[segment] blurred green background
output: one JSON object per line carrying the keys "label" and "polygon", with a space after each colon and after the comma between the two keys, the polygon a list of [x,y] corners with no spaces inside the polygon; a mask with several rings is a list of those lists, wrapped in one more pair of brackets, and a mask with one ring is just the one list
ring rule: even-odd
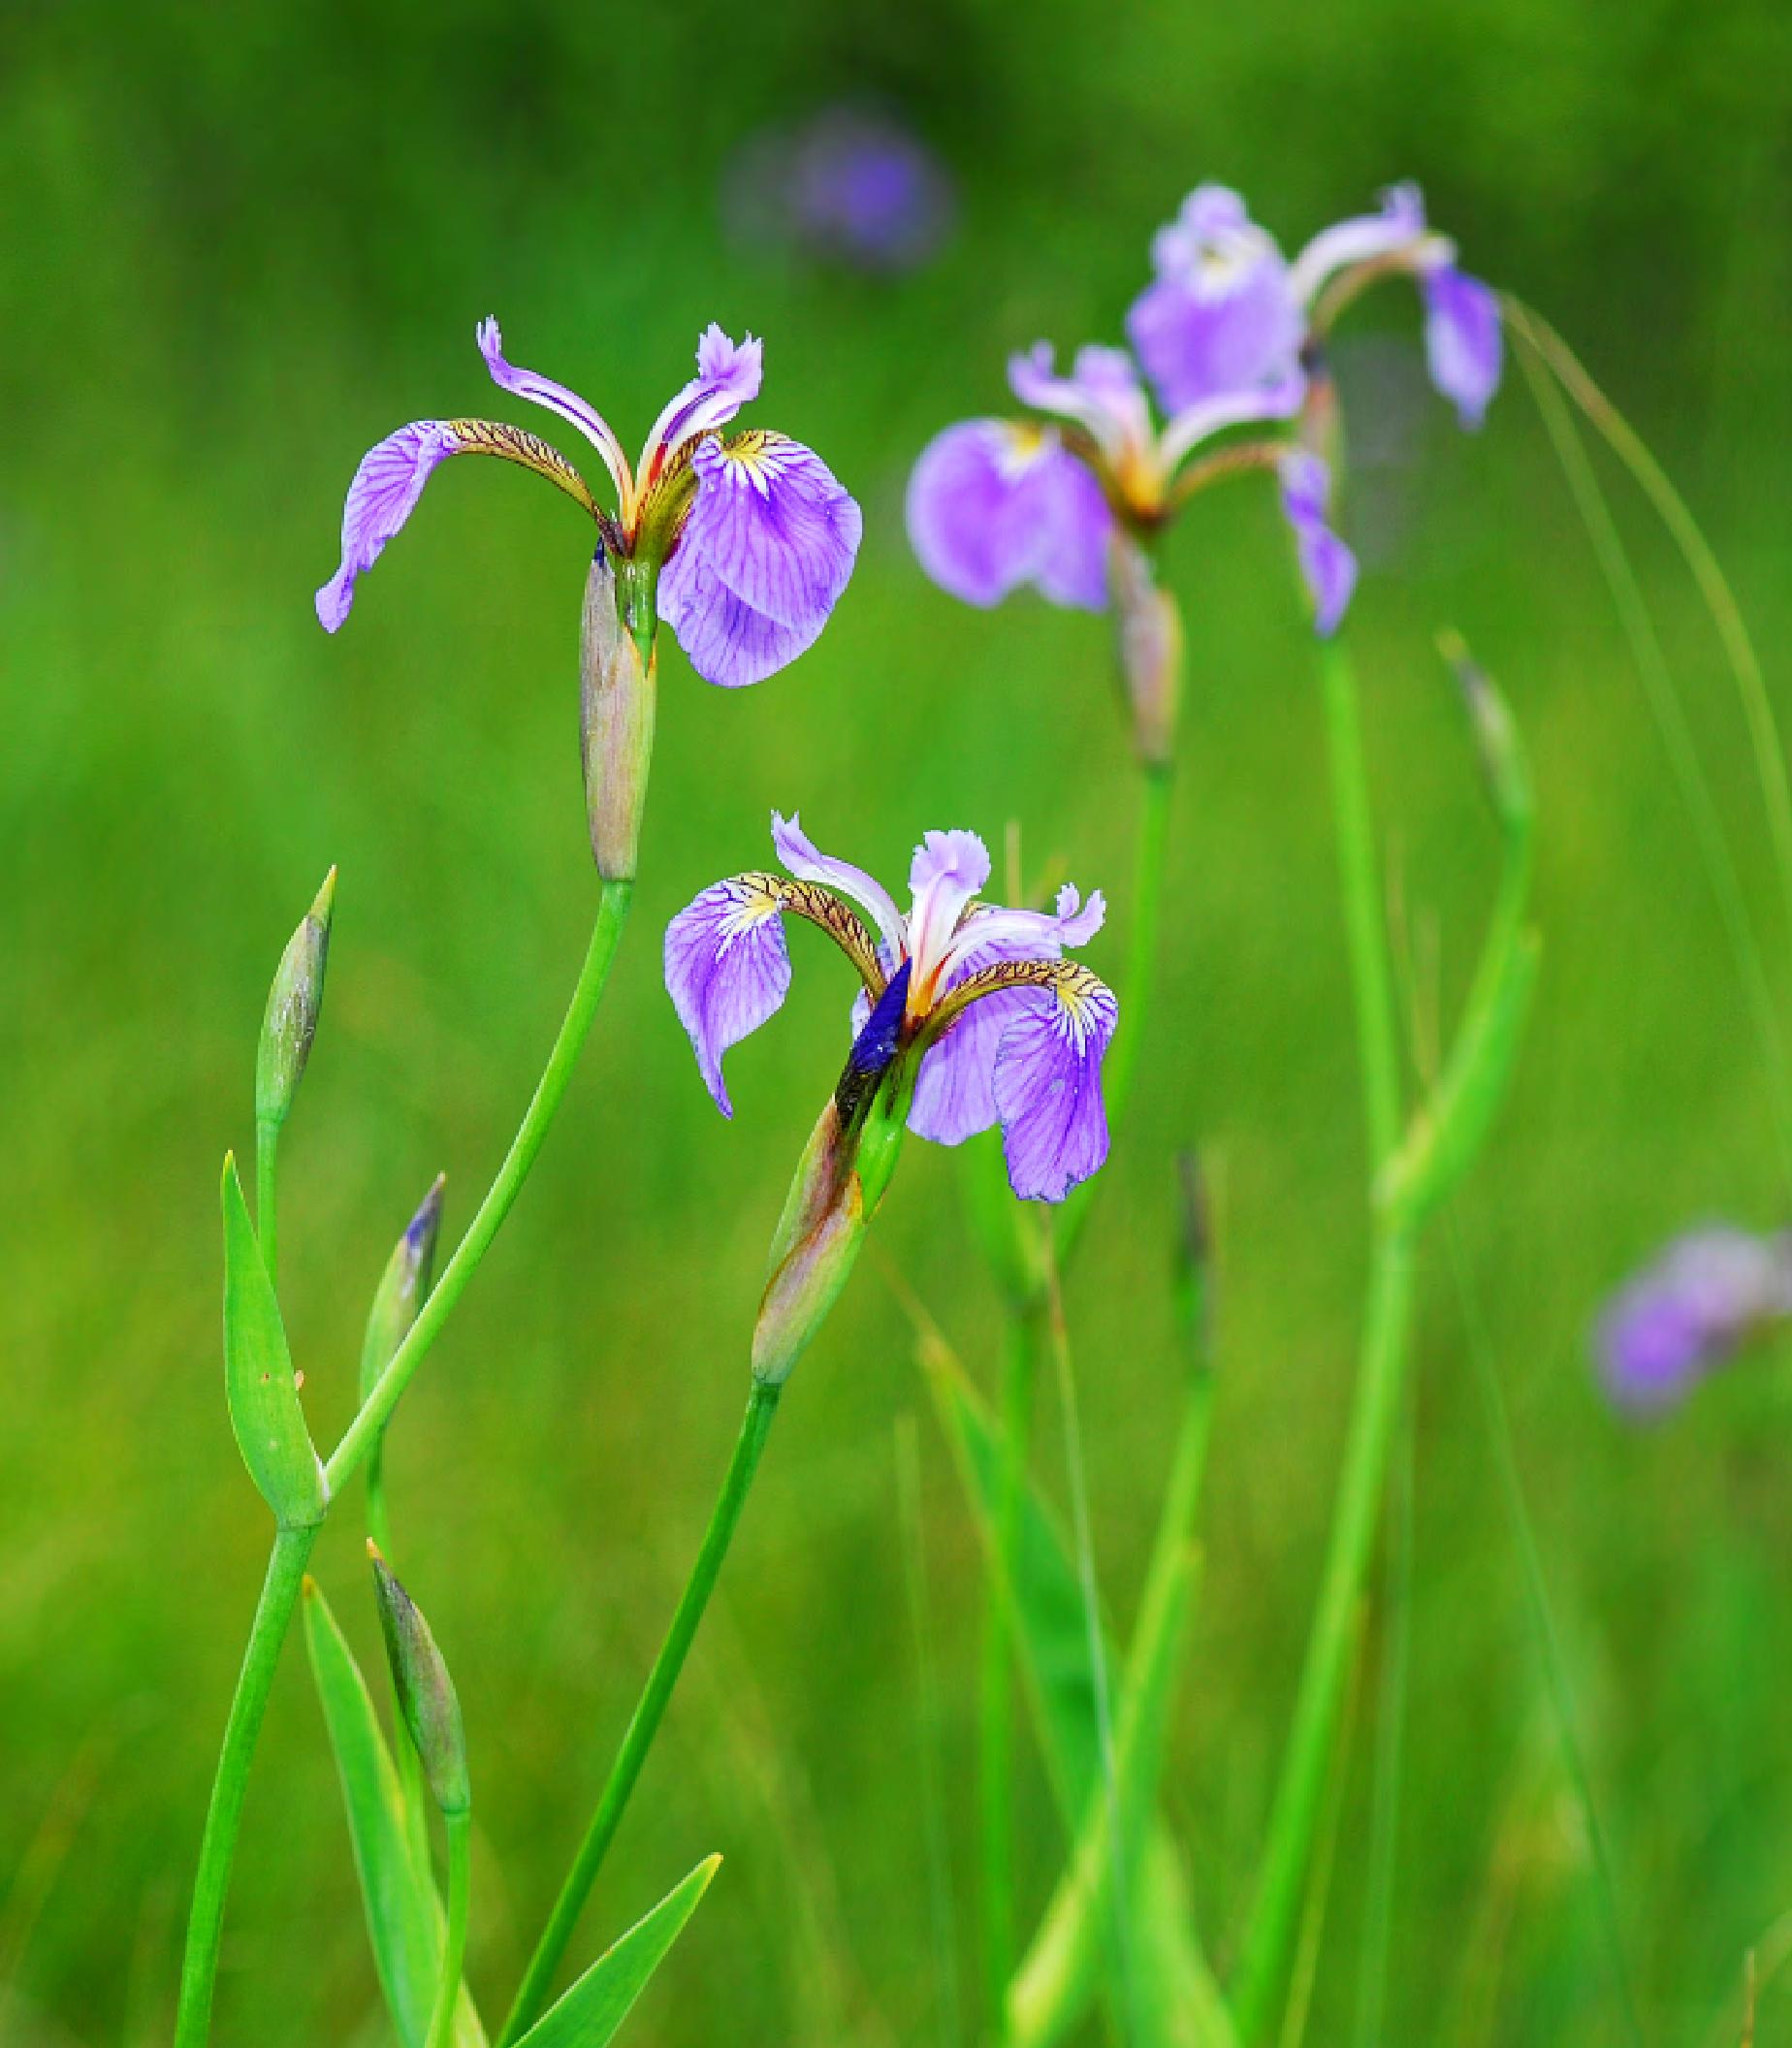
{"label": "blurred green background", "polygon": [[[387,1248],[437,1168],[464,1223],[531,1085],[585,940],[593,882],[575,752],[575,634],[588,535],[535,482],[492,464],[455,464],[364,587],[339,639],[316,627],[311,589],[332,570],[342,491],[359,455],[418,414],[493,410],[474,320],[500,315],[513,357],[589,393],[631,443],[687,373],[701,324],[767,336],[765,395],[752,416],[816,446],[867,514],[859,572],[809,657],[762,688],[729,694],[699,683],[669,644],[637,917],[586,1063],[538,1171],[464,1309],[408,1399],[391,1451],[403,1568],[456,1665],[480,1793],[474,1987],[500,2007],[616,1740],[704,1518],[745,1393],[745,1345],[766,1240],[808,1126],[833,1080],[848,991],[825,949],[798,941],[785,1013],[734,1059],[732,1125],[716,1116],[658,980],[665,917],[715,876],[763,862],[772,805],[894,880],[925,826],[1019,823],[1030,861],[1106,886],[1115,919],[1091,958],[1116,974],[1126,920],[1133,785],[1102,622],[1020,602],[976,615],[928,587],[909,557],[900,497],[922,441],[1002,400],[1012,347],[1110,337],[1144,275],[1149,232],[1213,176],[1291,242],[1411,175],[1477,271],[1522,293],[1564,328],[1678,476],[1734,574],[1777,691],[1791,630],[1784,451],[1792,264],[1790,18],[1767,0],[1381,0],[1246,8],[444,1],[228,10],[200,5],[12,5],[0,14],[0,2032],[9,2042],[146,2044],[168,2030],[205,1789],[267,1537],[221,1398],[217,1162],[249,1139],[251,1052],[278,947],[331,862],[342,868],[324,1032],[285,1150],[284,1293],[322,1437],[348,1416],[361,1319]],[[1783,1214],[1759,1065],[1685,814],[1558,469],[1515,376],[1484,434],[1458,434],[1421,382],[1411,295],[1391,287],[1353,312],[1343,366],[1395,426],[1355,506],[1367,565],[1352,633],[1369,697],[1374,783],[1420,958],[1459,992],[1496,852],[1460,718],[1432,636],[1453,624],[1505,682],[1531,741],[1542,798],[1540,911],[1548,947],[1536,1020],[1508,1112],[1461,1208],[1611,1840],[1651,2043],[1734,2042],[1744,1951],[1783,1948],[1792,1905],[1792,1402],[1770,1364],[1712,1386],[1681,1417],[1640,1434],[1612,1420],[1586,1366],[1585,1329],[1604,1290],[1695,1215]],[[1220,1372],[1206,1577],[1175,1734],[1168,1800],[1212,1949],[1232,1953],[1252,1878],[1329,1511],[1362,1281],[1362,1151],[1310,642],[1268,493],[1204,499],[1174,537],[1192,657],[1161,998],[1136,1115],[1122,1137],[1071,1296],[1104,1582],[1123,1620],[1136,1591],[1172,1415],[1174,1368],[1165,1284],[1178,1145],[1205,1147],[1220,1191]],[[903,1600],[893,1433],[916,1413],[964,1973],[972,1981],[972,1736],[977,1611],[973,1537],[926,1411],[906,1323],[874,1260],[800,1369],[722,1592],[595,1902],[589,1952],[713,1847],[722,1875],[626,2037],[671,2044],[910,2042],[935,2024],[913,1654]],[[1441,1239],[1425,1259],[1418,1372],[1417,1589],[1389,2033],[1392,2042],[1596,2043],[1617,2038],[1584,1846],[1566,1798]],[[375,1999],[340,1808],[303,1658],[289,1655],[262,1744],[230,1915],[217,2038],[280,2045],[357,2039]],[[723,232],[731,153],[767,123],[874,98],[916,127],[950,167],[957,231],[935,263],[900,282],[741,247]],[[1788,991],[1753,769],[1727,672],[1686,577],[1627,488],[1620,503],[1727,829],[1776,990]],[[914,1146],[878,1231],[985,1380],[998,1328],[952,1161]],[[1311,2039],[1348,2025],[1365,1848],[1371,1714],[1359,1727]],[[366,1654],[376,1654],[353,1514],[325,1533],[317,1568]],[[1023,1889],[1041,1901],[1059,1853],[1042,1787],[1029,1777]],[[1792,2028],[1792,1989],[1770,1981],[1761,2038]]]}

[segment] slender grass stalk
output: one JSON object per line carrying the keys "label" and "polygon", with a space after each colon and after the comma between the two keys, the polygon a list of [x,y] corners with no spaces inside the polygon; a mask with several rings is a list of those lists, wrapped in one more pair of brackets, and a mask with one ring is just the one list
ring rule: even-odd
{"label": "slender grass stalk", "polygon": [[[1241,2038],[1248,2042],[1264,2034],[1295,1936],[1357,1639],[1357,1616],[1375,1544],[1391,1441],[1401,1410],[1413,1284],[1412,1232],[1398,1216],[1380,1206],[1375,1211],[1370,1277],[1357,1387],[1319,1596],[1270,1821],[1262,1874],[1239,1963],[1233,2005]],[[1323,650],[1322,670],[1347,937],[1357,1018],[1360,1067],[1373,1183],[1397,1149],[1400,1134],[1400,1072],[1392,989],[1355,671],[1343,647],[1332,641]]]}
{"label": "slender grass stalk", "polygon": [[256,1129],[256,1179],[257,1187],[256,1234],[271,1284],[277,1288],[277,1161],[280,1125],[273,1119],[258,1118]]}
{"label": "slender grass stalk", "polygon": [[[592,935],[580,976],[544,1071],[496,1177],[416,1321],[325,1466],[330,1495],[335,1496],[377,1442],[381,1429],[501,1227],[531,1167],[563,1097],[603,994],[633,894],[632,881],[606,881],[603,886]],[[224,1904],[241,1809],[243,1790],[275,1669],[316,1531],[278,1531],[228,1721],[204,1834],[183,1961],[175,2048],[201,2048],[208,2037]]]}
{"label": "slender grass stalk", "polygon": [[1642,438],[1595,382],[1562,337],[1542,315],[1508,294],[1501,294],[1502,316],[1510,329],[1548,365],[1561,385],[1605,440],[1650,501],[1688,566],[1717,630],[1743,706],[1773,842],[1788,923],[1792,926],[1792,802],[1783,745],[1758,656],[1740,606],[1717,559],[1684,500]]}
{"label": "slender grass stalk", "polygon": [[781,1388],[757,1380],[753,1381],[739,1437],[694,1564],[569,1872],[523,1978],[496,2048],[512,2048],[539,2014],[646,1760],[735,1533],[777,1409]]}
{"label": "slender grass stalk", "polygon": [[992,2034],[1001,2032],[1007,1989],[1016,1958],[1013,1861],[1013,1653],[1009,1609],[1028,1458],[1040,1328],[1037,1310],[1017,1307],[1008,1318],[1000,1402],[1002,1476],[995,1524],[998,1563],[986,1578],[979,1696],[979,1774],[982,1938],[985,2013]]}
{"label": "slender grass stalk", "polygon": [[1409,1390],[1396,1429],[1389,1486],[1390,1533],[1383,1602],[1383,1628],[1367,1882],[1360,1954],[1356,2031],[1357,2048],[1380,2048],[1383,2037],[1392,1932],[1410,1648],[1414,1532],[1415,1417]]}
{"label": "slender grass stalk", "polygon": [[1503,1503],[1520,1556],[1533,1638],[1553,1714],[1562,1762],[1587,1839],[1602,1927],[1627,2036],[1634,2048],[1642,2048],[1643,2036],[1632,1973],[1623,1939],[1614,1870],[1580,1740],[1573,1693],[1551,1605],[1541,1555],[1527,1507],[1507,1408],[1455,1209],[1447,1217],[1447,1232],[1467,1342]]}
{"label": "slender grass stalk", "polygon": [[961,2048],[959,1970],[941,1765],[939,1689],[934,1659],[934,1634],[927,1589],[921,1509],[920,1454],[917,1428],[912,1414],[906,1414],[897,1424],[896,1454],[900,1522],[902,1527],[906,1589],[914,1647],[919,1731],[918,1750],[935,1968],[935,2005],[941,2048]]}
{"label": "slender grass stalk", "polygon": [[444,1815],[448,1868],[447,1919],[440,1976],[427,2038],[428,2048],[450,2048],[454,2035],[456,2010],[464,1968],[470,1893],[470,1810],[464,1808]]}
{"label": "slender grass stalk", "polygon": [[1792,1183],[1792,1087],[1776,1008],[1765,973],[1745,897],[1730,846],[1641,585],[1574,422],[1542,359],[1526,348],[1518,354],[1607,584],[1692,827],[1743,993],[1765,1073],[1783,1175]]}
{"label": "slender grass stalk", "polygon": [[176,2048],[199,2048],[208,2032],[226,1898],[249,1773],[280,1649],[297,1602],[318,1529],[282,1529],[276,1534],[250,1632],[211,1789],[189,1918],[176,2021]]}

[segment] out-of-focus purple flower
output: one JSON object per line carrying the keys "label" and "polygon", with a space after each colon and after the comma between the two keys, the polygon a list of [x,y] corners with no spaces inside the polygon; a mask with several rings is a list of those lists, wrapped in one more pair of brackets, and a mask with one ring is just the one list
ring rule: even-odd
{"label": "out-of-focus purple flower", "polygon": [[1747,1341],[1792,1316],[1792,1233],[1759,1235],[1734,1227],[1712,1225],[1686,1232],[1616,1295],[1597,1325],[1594,1347],[1600,1374],[1613,1402],[1630,1414],[1647,1417],[1674,1407],[1708,1374],[1723,1364]]}
{"label": "out-of-focus purple flower", "polygon": [[666,983],[710,1092],[725,1115],[733,1112],[722,1076],[723,1054],[776,1012],[788,990],[791,970],[781,918],[797,914],[828,933],[861,977],[848,1072],[896,1089],[912,1087],[908,1125],[924,1137],[952,1145],[1000,1122],[1011,1184],[1020,1198],[1057,1201],[1103,1164],[1108,1147],[1100,1072],[1118,1018],[1115,997],[1089,970],[1062,956],[1095,936],[1105,914],[1099,891],[1084,905],[1073,887],[1061,889],[1054,913],[996,908],[979,901],[991,872],[987,849],[976,833],[929,832],[912,857],[908,912],[865,872],[818,851],[793,817],[773,816],[773,845],[789,877],[759,871],[736,876],[702,891],[668,926],[664,954]]}
{"label": "out-of-focus purple flower", "polygon": [[938,157],[910,128],[886,113],[848,106],[826,109],[799,126],[763,133],[751,141],[727,167],[723,207],[734,228],[750,240],[792,247],[809,257],[882,273],[911,272],[934,256],[949,232],[955,209],[951,181]]}
{"label": "out-of-focus purple flower", "polygon": [[[1183,467],[1194,453],[1230,429],[1285,422],[1299,408],[1305,386],[1299,370],[1290,368],[1279,381],[1201,399],[1159,426],[1131,356],[1121,349],[1092,345],[1079,350],[1068,375],[1056,371],[1052,348],[1042,343],[1009,362],[1010,386],[1021,402],[1060,424],[977,420],[947,428],[925,448],[912,476],[907,501],[908,529],[918,560],[935,582],[969,602],[988,606],[1028,583],[1056,602],[1101,610],[1110,602],[1111,543],[1117,528],[1147,536],[1172,515],[1200,475]],[[1320,499],[1283,497],[1305,562],[1323,535],[1328,592],[1337,593],[1339,614],[1355,574],[1349,551],[1324,525],[1323,468]],[[1237,468],[1279,464],[1288,444],[1279,439],[1233,451]]]}
{"label": "out-of-focus purple flower", "polygon": [[1323,636],[1333,634],[1348,605],[1357,578],[1356,557],[1328,526],[1327,514],[1329,481],[1327,465],[1317,455],[1292,447],[1280,462],[1281,503],[1296,540],[1297,560],[1314,601],[1316,630]]}
{"label": "out-of-focus purple flower", "polygon": [[755,430],[723,438],[722,431],[760,391],[762,344],[751,336],[737,345],[713,323],[698,342],[697,373],[661,410],[632,469],[609,425],[588,402],[560,384],[508,363],[495,319],[479,325],[478,344],[494,381],[506,392],[543,406],[579,430],[595,448],[616,494],[616,512],[600,507],[578,470],[546,440],[507,423],[466,418],[411,422],[376,445],[361,463],[346,496],[340,567],[317,594],[318,619],[332,633],[344,624],[357,582],[412,514],[433,470],[449,457],[470,453],[500,457],[540,474],[571,497],[596,524],[600,544],[615,556],[647,560],[659,568],[657,606],[701,675],[727,688],[758,682],[814,643],[850,575],[861,533],[860,509],[815,452],[781,434]]}
{"label": "out-of-focus purple flower", "polygon": [[1402,273],[1418,280],[1425,309],[1427,361],[1435,387],[1454,403],[1464,427],[1478,426],[1501,379],[1502,338],[1497,301],[1490,289],[1456,269],[1455,242],[1427,228],[1420,188],[1409,182],[1389,189],[1378,212],[1350,218],[1322,231],[1289,263],[1270,235],[1250,220],[1241,199],[1224,188],[1205,184],[1190,195],[1177,221],[1158,233],[1152,248],[1156,276],[1129,314],[1128,332],[1165,405],[1176,408],[1216,393],[1249,389],[1283,372],[1304,348],[1315,353],[1343,304],[1378,276]]}

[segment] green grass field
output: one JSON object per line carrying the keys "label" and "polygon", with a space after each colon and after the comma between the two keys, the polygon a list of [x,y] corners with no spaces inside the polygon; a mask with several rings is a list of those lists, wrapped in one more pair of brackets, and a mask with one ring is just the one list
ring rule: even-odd
{"label": "green grass field", "polygon": [[[1104,886],[1114,907],[1090,957],[1118,976],[1126,929],[1134,786],[1104,622],[1027,600],[976,614],[935,590],[901,523],[910,464],[944,423],[1003,404],[1007,353],[1116,335],[1147,240],[1202,176],[1233,181],[1296,243],[1398,175],[1424,185],[1466,261],[1545,309],[1637,421],[1732,573],[1783,711],[1792,313],[1786,20],[1758,0],[1621,12],[1563,0],[1341,8],[50,7],[0,19],[0,2040],[61,2045],[169,2038],[186,1890],[219,1729],[266,1547],[220,1397],[214,1190],[223,1150],[251,1140],[252,1057],[278,946],[334,861],[341,868],[327,1013],[286,1150],[282,1292],[320,1435],[351,1411],[365,1303],[431,1176],[448,1173],[449,1228],[462,1226],[512,1129],[570,987],[595,895],[578,784],[576,637],[586,543],[566,507],[494,464],[456,464],[331,641],[310,591],[334,566],[342,489],[360,453],[401,419],[492,408],[474,320],[500,313],[514,355],[588,392],[632,441],[714,318],[766,336],[767,389],[753,415],[821,449],[866,511],[854,584],[818,647],[764,687],[724,694],[662,653],[659,743],[634,923],[575,1090],[516,1215],[404,1408],[390,1453],[404,1567],[456,1666],[480,1786],[470,1981],[501,2007],[676,1596],[743,1399],[765,1246],[799,1148],[837,1072],[850,988],[803,933],[780,1024],[730,1062],[731,1125],[707,1101],[658,976],[664,920],[707,881],[769,858],[766,821],[798,806],[815,837],[880,874],[928,827],[1012,822],[1029,867]],[[1491,2046],[1623,2039],[1470,1358],[1478,1322],[1509,1402],[1650,2048],[1738,2039],[1744,1951],[1764,1976],[1758,2039],[1792,2029],[1792,1382],[1771,1355],[1643,1433],[1607,1410],[1586,1365],[1586,1328],[1605,1293],[1667,1235],[1706,1214],[1782,1220],[1768,1087],[1699,847],[1584,529],[1516,374],[1466,438],[1423,385],[1411,296],[1397,286],[1353,313],[1339,373],[1400,431],[1354,506],[1365,567],[1352,637],[1369,708],[1370,770],[1422,1005],[1459,1002],[1496,871],[1495,838],[1436,634],[1456,626],[1503,682],[1539,782],[1538,1008],[1508,1104],[1458,1212],[1473,1306],[1435,1232],[1421,1261],[1412,1608],[1387,2041]],[[1362,1283],[1364,1166],[1327,777],[1310,635],[1266,493],[1219,492],[1169,549],[1191,627],[1163,974],[1134,1112],[1068,1291],[1102,1580],[1130,1618],[1168,1441],[1176,1368],[1167,1283],[1175,1156],[1197,1143],[1217,1195],[1219,1376],[1203,1580],[1173,1735],[1166,1807],[1186,1847],[1202,1930],[1233,1955],[1253,1878],[1329,1515]],[[742,1538],[616,1855],[587,1940],[634,1917],[712,1849],[719,1881],[624,2038],[870,2048],[940,2035],[922,1829],[921,1719],[899,1526],[898,1430],[916,1416],[960,1975],[974,1984],[975,1534],[917,1374],[898,1273],[986,1386],[999,1309],[961,1205],[954,1159],[912,1143],[849,1293],[797,1372]],[[231,1907],[216,2038],[267,2047],[383,2039],[339,1800],[297,1647],[264,1737]],[[933,266],[901,282],[761,261],[724,238],[718,210],[729,152],[757,127],[844,93],[906,110],[960,188],[957,230]],[[1711,622],[1651,518],[1606,465],[1778,1003],[1789,953],[1745,726]],[[1314,2042],[1349,2038],[1377,1722],[1374,1615],[1315,1981]],[[378,1655],[352,1516],[325,1529],[316,1568],[367,1657]],[[1021,1781],[1023,1905],[1042,1904],[1062,1854],[1043,1783]],[[1062,1494],[1063,1441],[1048,1404],[1040,1470]]]}

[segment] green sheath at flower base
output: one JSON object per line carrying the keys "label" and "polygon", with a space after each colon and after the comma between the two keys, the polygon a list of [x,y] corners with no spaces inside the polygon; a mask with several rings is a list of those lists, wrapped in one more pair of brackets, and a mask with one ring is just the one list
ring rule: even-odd
{"label": "green sheath at flower base", "polygon": [[1158,585],[1152,556],[1132,537],[1116,530],[1109,547],[1109,584],[1113,602],[1120,671],[1133,720],[1134,742],[1139,761],[1147,769],[1165,769],[1173,761],[1184,668],[1184,636],[1180,611],[1174,596]]}
{"label": "green sheath at flower base", "polygon": [[600,542],[588,580],[581,626],[581,724],[582,755],[592,849],[599,875],[606,880],[631,880],[636,873],[639,828],[648,782],[656,720],[656,662],[655,651],[656,571],[652,561],[613,558]]}
{"label": "green sheath at flower base", "polygon": [[283,1529],[307,1529],[323,1520],[329,1496],[326,1481],[305,1423],[280,1312],[243,1196],[233,1154],[226,1157],[221,1189],[225,1257],[224,1329],[227,1396],[233,1428],[248,1471]]}
{"label": "green sheath at flower base", "polygon": [[448,1670],[427,1622],[373,1543],[367,1545],[372,1566],[381,1623],[400,1709],[436,1804],[445,1816],[461,1815],[470,1808],[470,1787],[461,1709]]}
{"label": "green sheath at flower base", "polygon": [[255,1089],[255,1111],[258,1125],[278,1127],[286,1120],[308,1059],[320,1013],[329,944],[336,871],[332,867],[313,903],[287,944],[271,988],[258,1049]]}

